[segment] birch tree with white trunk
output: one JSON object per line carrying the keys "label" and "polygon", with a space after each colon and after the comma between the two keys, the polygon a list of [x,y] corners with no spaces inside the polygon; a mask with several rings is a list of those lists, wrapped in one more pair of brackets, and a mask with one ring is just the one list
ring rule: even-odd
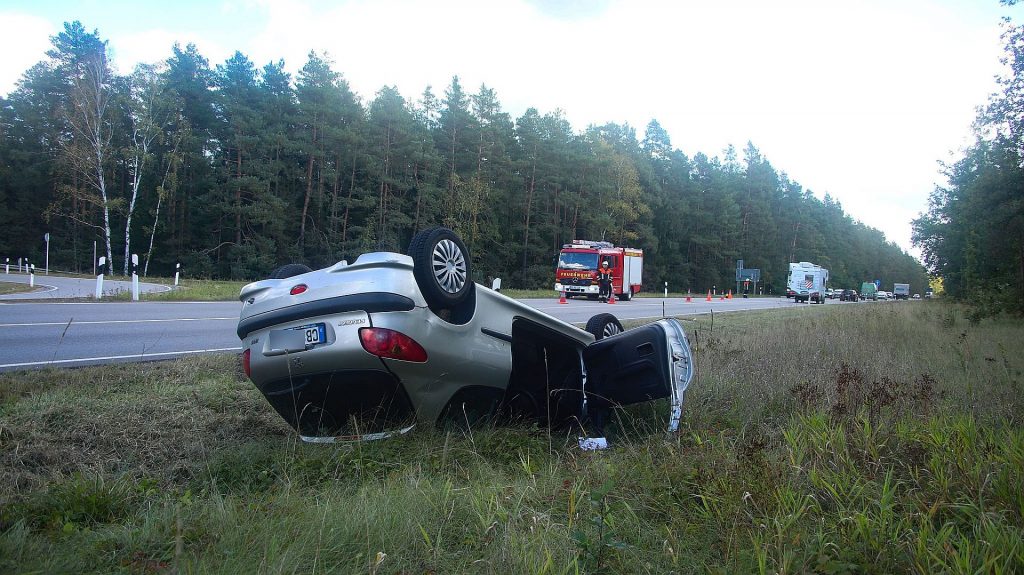
{"label": "birch tree with white trunk", "polygon": [[110,213],[112,206],[108,193],[106,172],[111,154],[111,144],[113,128],[109,116],[111,93],[111,74],[104,49],[87,53],[79,62],[76,74],[69,79],[71,86],[64,112],[65,120],[71,131],[70,137],[62,141],[64,158],[68,165],[97,196],[91,200],[99,207],[102,214],[102,229],[107,259],[110,269],[114,269],[112,255]]}
{"label": "birch tree with white trunk", "polygon": [[125,213],[124,276],[129,275],[131,256],[131,225],[144,173],[146,162],[150,159],[152,146],[164,133],[167,122],[160,118],[167,115],[162,109],[162,83],[155,66],[141,63],[136,69],[130,80],[128,103],[128,111],[131,124],[131,139],[127,164],[130,181],[129,197]]}
{"label": "birch tree with white trunk", "polygon": [[174,194],[177,190],[178,170],[182,164],[181,143],[189,136],[190,132],[187,122],[179,114],[176,123],[176,128],[172,128],[168,135],[171,139],[171,150],[164,155],[164,167],[162,180],[156,190],[157,198],[153,223],[150,232],[149,245],[146,254],[142,277],[148,277],[148,268],[154,249],[155,238],[160,220],[161,208],[164,198]]}

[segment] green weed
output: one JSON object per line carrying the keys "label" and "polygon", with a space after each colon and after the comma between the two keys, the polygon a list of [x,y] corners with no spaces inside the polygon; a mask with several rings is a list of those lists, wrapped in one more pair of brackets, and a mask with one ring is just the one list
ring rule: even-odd
{"label": "green weed", "polygon": [[0,572],[92,573],[239,572],[480,573],[768,573],[1019,572],[1024,570],[1024,436],[1020,423],[1024,358],[1017,352],[1024,325],[1001,316],[972,323],[939,302],[839,306],[687,319],[698,368],[679,433],[666,434],[664,402],[617,409],[607,429],[613,448],[596,454],[577,450],[574,436],[553,436],[532,427],[481,426],[465,432],[418,428],[402,438],[355,445],[302,445],[240,372],[234,357],[0,375]]}

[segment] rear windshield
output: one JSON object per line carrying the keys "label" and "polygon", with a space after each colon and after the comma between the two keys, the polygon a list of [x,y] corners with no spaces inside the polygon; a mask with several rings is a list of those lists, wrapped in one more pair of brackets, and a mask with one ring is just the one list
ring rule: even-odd
{"label": "rear windshield", "polygon": [[582,270],[592,270],[597,269],[598,261],[598,256],[596,253],[576,252],[561,252],[559,256],[558,267],[563,269]]}

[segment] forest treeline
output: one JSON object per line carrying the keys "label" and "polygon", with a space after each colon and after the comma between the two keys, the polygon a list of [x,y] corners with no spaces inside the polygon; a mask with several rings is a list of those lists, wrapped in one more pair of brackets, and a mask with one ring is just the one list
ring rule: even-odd
{"label": "forest treeline", "polygon": [[128,271],[128,254],[139,253],[142,273],[168,276],[180,261],[186,276],[257,279],[282,263],[301,262],[316,267],[378,249],[403,251],[416,230],[440,224],[456,230],[468,244],[478,279],[502,276],[505,287],[551,287],[558,248],[575,238],[602,239],[646,250],[644,279],[649,289],[703,290],[733,287],[736,259],[761,270],[768,289],[781,292],[790,261],[810,261],[830,269],[834,287],[854,287],[866,280],[911,283],[914,291],[927,289],[924,267],[876,230],[854,220],[828,194],[822,201],[775,167],[750,143],[739,153],[730,146],[721,157],[682,153],[655,119],[639,138],[633,126],[610,123],[575,132],[559,110],[543,114],[532,108],[513,120],[488,86],[467,93],[456,76],[439,97],[428,86],[417,101],[407,101],[394,87],[383,87],[368,103],[360,100],[328,59],[313,52],[293,78],[280,60],[258,67],[241,52],[212,67],[193,45],[173,47],[171,58],[121,76],[112,72],[104,39],[73,21],[54,37],[45,59],[24,73],[16,88],[0,104],[0,255],[42,261],[43,233],[51,233],[50,266],[91,273],[94,252],[109,259],[115,274]]}
{"label": "forest treeline", "polygon": [[946,167],[947,184],[936,189],[931,195],[928,210],[913,222],[913,242],[920,246],[928,268],[943,279],[945,291],[953,297],[974,303],[976,318],[1009,310],[1024,314],[1024,165],[1021,158],[1024,153],[1024,27],[1005,20],[1003,36],[1005,73],[998,78],[999,89],[979,111],[975,124],[977,139],[960,160]]}

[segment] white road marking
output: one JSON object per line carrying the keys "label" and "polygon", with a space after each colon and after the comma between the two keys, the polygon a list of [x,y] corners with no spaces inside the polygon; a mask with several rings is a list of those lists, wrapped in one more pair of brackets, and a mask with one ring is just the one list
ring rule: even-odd
{"label": "white road marking", "polygon": [[190,350],[169,352],[97,357],[32,362],[5,364],[0,364],[0,369],[5,368],[10,368],[55,365],[93,361],[107,361],[121,359],[142,359],[169,356],[189,355],[209,353],[234,352],[241,351],[242,347],[235,347],[233,348],[225,348],[198,350]]}
{"label": "white road marking", "polygon": [[[34,294],[45,293],[59,289],[57,288],[59,287],[46,284],[36,283],[34,287],[40,288],[39,287],[47,288],[48,289],[41,290],[37,289],[30,292],[20,292],[18,293],[30,294]],[[10,282],[13,283],[23,283],[21,282]],[[27,285],[27,282],[24,283]]]}
{"label": "white road marking", "polygon": [[224,300],[216,301],[144,301],[134,302],[114,301],[110,300],[106,301],[84,301],[76,302],[60,301],[56,302],[46,301],[34,301],[2,300],[0,305],[15,305],[20,306],[43,305],[49,306],[62,305],[110,305],[125,304],[136,306],[152,304],[163,305],[177,305],[217,304],[236,303],[241,304],[241,302],[228,301]]}
{"label": "white road marking", "polygon": [[237,321],[238,317],[213,317],[211,318],[182,318],[160,319],[120,320],[86,321],[54,322],[30,323],[18,323],[0,324],[0,327],[24,327],[47,326],[59,326],[74,325],[91,325],[114,324],[149,323],[155,323],[203,321]]}

